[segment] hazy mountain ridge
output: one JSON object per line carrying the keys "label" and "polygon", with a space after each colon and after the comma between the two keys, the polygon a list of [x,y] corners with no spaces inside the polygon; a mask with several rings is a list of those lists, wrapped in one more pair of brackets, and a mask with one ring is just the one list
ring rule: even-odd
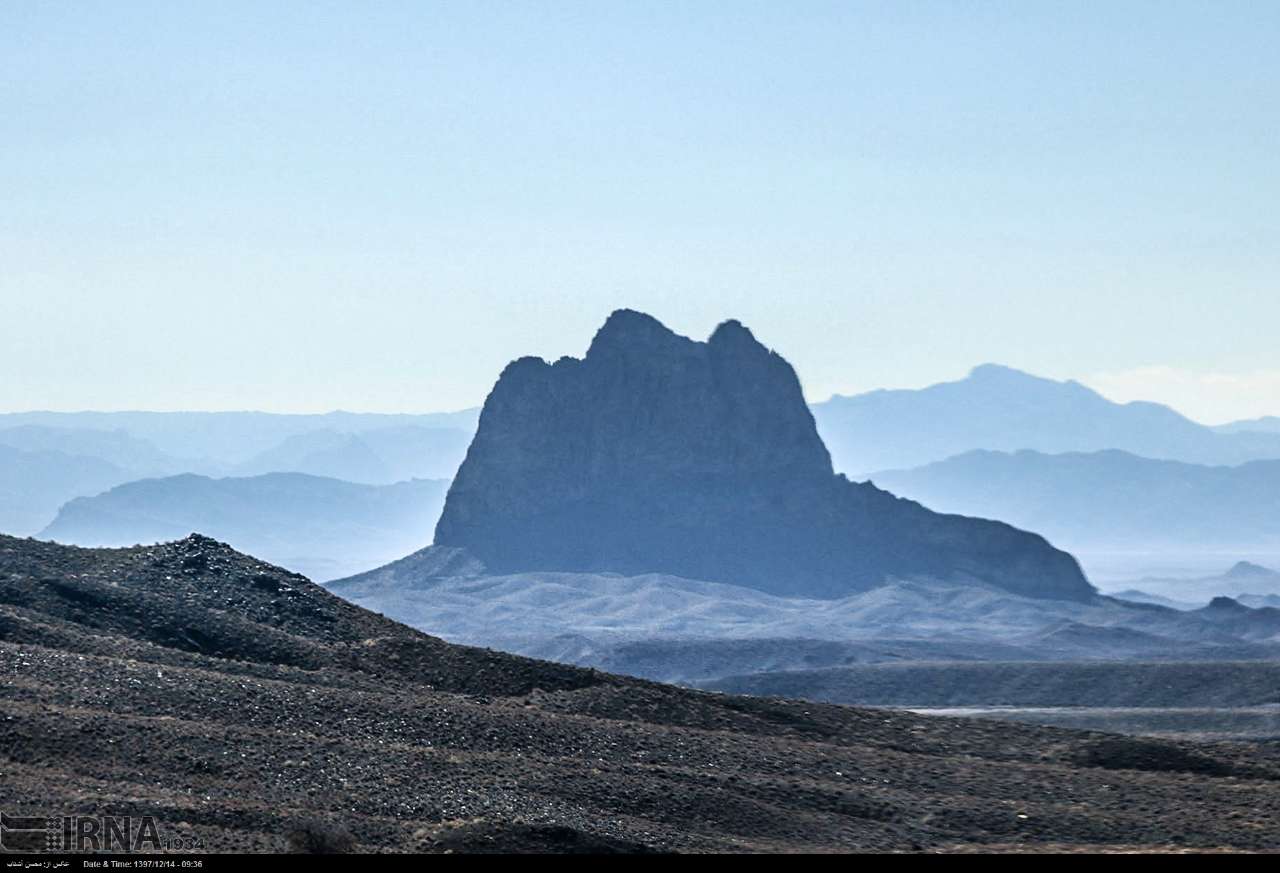
{"label": "hazy mountain ridge", "polygon": [[464,457],[471,437],[469,432],[455,428],[430,428],[412,425],[370,429],[359,433],[330,430],[309,431],[286,438],[282,443],[236,466],[236,475],[258,475],[270,472],[294,472],[339,479],[362,484],[389,484],[416,478],[451,479]]}
{"label": "hazy mountain ridge", "polygon": [[1280,459],[1280,433],[1218,431],[1197,423],[1163,405],[1147,402],[1115,403],[1076,381],[1058,382],[989,363],[975,368],[962,380],[940,383],[921,389],[879,390],[852,396],[836,396],[812,406],[817,425],[838,469],[858,478],[879,470],[913,468],[976,450],[1004,451],[1033,450],[1046,453],[1087,452],[1114,449],[1153,459],[1205,464],[1237,464],[1260,459]]}
{"label": "hazy mountain ridge", "polygon": [[228,465],[244,463],[261,453],[272,449],[290,437],[316,431],[356,433],[382,428],[412,426],[434,429],[457,429],[469,433],[474,430],[479,410],[469,409],[449,413],[402,414],[333,412],[318,414],[300,414],[249,412],[155,412],[141,411],[119,412],[45,412],[0,413],[0,430],[25,425],[100,431],[121,431],[148,442],[169,455],[205,459],[213,463]]}
{"label": "hazy mountain ridge", "polygon": [[916,469],[883,471],[870,476],[879,485],[937,510],[999,518],[1043,533],[1050,541],[1077,554],[1088,567],[1090,553],[1123,550],[1171,554],[1186,553],[1266,554],[1280,552],[1280,461],[1255,461],[1236,466],[1208,466],[1148,459],[1115,450],[1051,455],[1030,451],[1007,452],[974,451]]}
{"label": "hazy mountain ridge", "polygon": [[20,425],[0,428],[0,445],[24,451],[55,451],[66,455],[101,460],[127,472],[135,478],[171,474],[209,468],[211,462],[200,458],[181,457],[164,452],[151,442],[123,430],[104,430],[36,425]]}
{"label": "hazy mountain ridge", "polygon": [[435,480],[416,480],[385,486],[371,486],[294,473],[276,473],[254,477],[210,478],[191,474],[125,483],[95,497],[78,498],[67,503],[39,537],[64,543],[88,546],[117,546],[170,541],[201,529],[278,564],[322,580],[369,569],[422,544],[439,515],[448,482]]}
{"label": "hazy mountain ridge", "polygon": [[1223,573],[1199,577],[1145,577],[1126,583],[1131,600],[1154,595],[1158,598],[1166,598],[1180,608],[1201,608],[1215,597],[1228,597],[1250,606],[1280,606],[1280,571],[1242,560]]}
{"label": "hazy mountain ridge", "polygon": [[1217,426],[1213,429],[1222,433],[1280,433],[1280,416],[1264,416],[1259,418],[1231,422]]}
{"label": "hazy mountain ridge", "polygon": [[[0,456],[0,481],[27,483],[0,495],[12,508],[0,516],[0,529],[23,534],[34,533],[49,523],[63,502],[132,480],[188,472],[214,476],[247,476],[288,470],[361,483],[383,484],[415,478],[450,478],[461,462],[480,411],[466,410],[458,413],[407,415],[332,413],[320,415],[282,415],[262,413],[28,413],[0,415],[0,444],[45,451],[55,447],[69,454],[104,460],[122,469],[122,475],[85,475],[83,485],[45,467],[51,483],[45,490],[31,476],[42,467],[33,462],[6,472],[3,464],[17,465],[13,455]],[[1113,582],[1152,571],[1185,572],[1184,568],[1123,558],[1117,567],[1093,561],[1092,549],[1113,545],[1130,550],[1139,539],[1158,549],[1188,546],[1268,560],[1273,535],[1267,525],[1269,466],[1238,470],[1239,487],[1209,481],[1221,472],[1164,468],[1175,479],[1185,472],[1205,480],[1205,492],[1194,501],[1179,500],[1178,494],[1153,506],[1143,506],[1135,494],[1135,511],[1101,528],[1109,543],[1099,544],[1053,515],[1052,508],[1072,502],[1063,492],[1045,494],[1050,511],[1027,505],[1010,506],[988,495],[990,482],[965,487],[952,496],[940,488],[905,483],[906,470],[889,470],[872,474],[876,483],[935,509],[998,519],[1045,534],[1056,545],[1085,554],[1085,564]],[[1011,395],[997,403],[1027,408],[1026,395],[1042,395],[1051,407],[1065,395],[1113,410],[1144,410],[1177,431],[1179,443],[1206,429],[1154,404],[1111,404],[1077,383],[1058,383],[987,364],[961,383],[944,383],[923,391],[955,392],[980,382]],[[837,398],[811,406],[821,435],[834,445],[842,436],[829,422],[834,404],[860,398]],[[896,451],[903,435],[889,427],[890,445],[871,446],[872,454]],[[969,418],[986,417],[990,405],[964,403]],[[1197,530],[1193,504],[1215,507],[1204,515],[1205,530]],[[1215,428],[1219,438],[1234,430],[1251,431],[1248,421]],[[862,397],[904,396],[902,403],[923,392],[877,392]],[[1087,495],[1066,513],[1088,516]],[[1181,504],[1189,507],[1184,519],[1165,524]],[[92,461],[67,461],[68,471],[92,465]],[[1192,535],[1166,534],[1181,523]],[[1260,435],[1255,432],[1236,444],[1246,447]],[[1079,429],[1079,424],[1058,424],[1053,431]],[[1187,563],[1197,570],[1204,560]]]}
{"label": "hazy mountain ridge", "polygon": [[80,495],[95,494],[134,478],[133,474],[99,458],[67,454],[63,452],[46,450],[27,451],[0,444],[0,532],[23,536],[34,534],[49,524],[64,503]]}
{"label": "hazy mountain ridge", "polygon": [[[0,532],[29,536],[51,524],[62,505],[75,498],[95,496],[109,488],[133,481],[188,474],[216,477],[260,475],[275,472],[297,472],[363,484],[385,485],[415,479],[451,479],[465,454],[477,412],[456,413],[419,415],[370,415],[343,413],[303,416],[248,413],[13,413],[0,415]],[[429,527],[411,546],[430,540]],[[357,568],[345,562],[338,576]],[[320,565],[308,565],[310,569],[320,573]],[[173,528],[174,535],[191,531]]]}

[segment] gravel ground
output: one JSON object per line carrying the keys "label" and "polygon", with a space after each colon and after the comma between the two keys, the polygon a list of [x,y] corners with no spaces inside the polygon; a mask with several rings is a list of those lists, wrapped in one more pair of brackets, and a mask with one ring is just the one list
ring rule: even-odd
{"label": "gravel ground", "polygon": [[0,808],[10,814],[107,813],[156,816],[164,836],[200,839],[208,851],[352,850],[357,851],[592,852],[997,851],[1280,850],[1280,746],[1261,744],[1191,744],[978,720],[704,693],[446,643],[353,606],[300,577],[250,558],[205,537],[158,546],[95,551],[0,536]]}

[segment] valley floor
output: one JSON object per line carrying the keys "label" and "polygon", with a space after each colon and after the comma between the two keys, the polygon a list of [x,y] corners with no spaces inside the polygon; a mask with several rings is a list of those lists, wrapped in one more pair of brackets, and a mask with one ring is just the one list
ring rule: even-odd
{"label": "valley floor", "polygon": [[1088,730],[1201,741],[1246,740],[1280,743],[1280,705],[1239,707],[986,707],[914,708],[910,711],[926,715],[995,719]]}

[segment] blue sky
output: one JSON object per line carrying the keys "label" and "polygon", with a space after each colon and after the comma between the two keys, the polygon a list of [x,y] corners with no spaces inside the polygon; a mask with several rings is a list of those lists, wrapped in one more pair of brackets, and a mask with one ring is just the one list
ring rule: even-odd
{"label": "blue sky", "polygon": [[775,3],[256,3],[116,3],[0,4],[0,361],[0,409],[60,408],[440,410],[480,403],[504,362],[520,354],[580,354],[612,308],[641,308],[694,337],[735,316],[794,363],[811,398],[955,378],[985,360],[1091,383],[1118,397],[1163,399],[1206,421],[1280,412],[1280,161],[1280,3]]}

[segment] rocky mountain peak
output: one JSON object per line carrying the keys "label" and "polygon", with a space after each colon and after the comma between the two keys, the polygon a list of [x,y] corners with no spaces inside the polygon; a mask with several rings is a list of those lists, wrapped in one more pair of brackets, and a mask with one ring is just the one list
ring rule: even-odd
{"label": "rocky mountain peak", "polygon": [[730,319],[719,324],[707,342],[714,346],[737,344],[742,347],[754,350],[765,351],[764,346],[757,341],[751,331],[736,319]]}
{"label": "rocky mountain peak", "polygon": [[588,357],[618,353],[631,354],[668,350],[692,343],[687,339],[680,336],[651,316],[631,309],[621,309],[613,311],[597,332],[587,353]]}
{"label": "rocky mountain peak", "polygon": [[465,548],[494,572],[537,570],[656,572],[745,585],[779,593],[836,596],[906,575],[975,579],[1048,596],[1089,596],[1093,593],[1073,559],[1036,537],[996,523],[938,515],[866,484],[857,486],[835,475],[793,368],[737,321],[725,321],[704,343],[678,335],[650,316],[624,308],[612,314],[595,336],[584,359],[564,358],[554,363],[525,357],[506,367],[486,402],[475,438],[451,488],[435,534],[436,545]]}

